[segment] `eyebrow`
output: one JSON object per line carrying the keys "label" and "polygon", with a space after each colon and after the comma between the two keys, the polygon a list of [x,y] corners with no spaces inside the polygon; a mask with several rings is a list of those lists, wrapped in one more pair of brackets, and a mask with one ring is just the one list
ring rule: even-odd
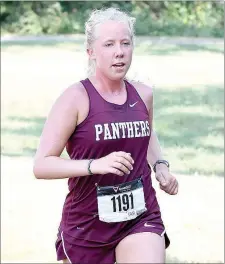
{"label": "eyebrow", "polygon": [[[104,40],[104,42],[114,42],[116,40],[111,39],[108,39]],[[131,39],[125,38],[120,41],[131,41]]]}

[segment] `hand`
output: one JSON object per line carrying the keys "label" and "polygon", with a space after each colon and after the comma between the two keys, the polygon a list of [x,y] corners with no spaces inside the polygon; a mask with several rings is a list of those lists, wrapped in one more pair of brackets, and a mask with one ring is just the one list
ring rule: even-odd
{"label": "hand", "polygon": [[90,168],[94,175],[95,174],[103,174],[112,173],[117,175],[122,176],[125,174],[129,174],[132,169],[133,171],[133,167],[134,161],[131,156],[130,153],[122,152],[124,151],[118,151],[120,152],[115,152],[111,153],[108,155],[99,159],[94,160],[91,164]]}
{"label": "hand", "polygon": [[157,164],[155,176],[160,185],[160,188],[166,192],[167,193],[171,195],[176,195],[178,192],[178,182],[175,177],[171,174],[165,164],[160,164],[158,166]]}

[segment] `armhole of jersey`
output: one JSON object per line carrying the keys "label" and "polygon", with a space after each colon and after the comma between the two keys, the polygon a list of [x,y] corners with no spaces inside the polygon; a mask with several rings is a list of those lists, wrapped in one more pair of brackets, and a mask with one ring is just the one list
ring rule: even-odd
{"label": "armhole of jersey", "polygon": [[86,117],[80,124],[76,126],[76,128],[80,127],[87,122],[88,117],[89,118],[92,106],[90,95],[90,94],[85,82],[87,80],[83,80],[79,82],[83,85],[83,86],[86,91],[89,103],[89,107],[87,116]]}
{"label": "armhole of jersey", "polygon": [[130,86],[134,91],[138,97],[139,97],[142,104],[147,114],[149,115],[149,112],[147,107],[144,101],[139,93],[133,84],[127,80],[124,80],[129,84],[127,85],[131,85]]}

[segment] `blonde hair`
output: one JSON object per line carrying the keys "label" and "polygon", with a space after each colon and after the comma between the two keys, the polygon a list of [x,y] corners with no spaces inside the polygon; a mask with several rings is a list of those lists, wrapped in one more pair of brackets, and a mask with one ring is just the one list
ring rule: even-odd
{"label": "blonde hair", "polygon": [[[134,37],[135,33],[134,31],[134,27],[136,20],[135,18],[130,16],[126,13],[122,11],[117,8],[110,8],[104,9],[105,8],[98,10],[93,10],[85,24],[85,33],[86,37],[85,44],[87,49],[91,48],[92,45],[96,38],[95,33],[95,29],[98,25],[110,20],[121,22],[125,22],[127,24],[130,31],[132,42],[134,42]],[[89,76],[95,73],[95,61],[89,59],[88,64],[88,74]]]}

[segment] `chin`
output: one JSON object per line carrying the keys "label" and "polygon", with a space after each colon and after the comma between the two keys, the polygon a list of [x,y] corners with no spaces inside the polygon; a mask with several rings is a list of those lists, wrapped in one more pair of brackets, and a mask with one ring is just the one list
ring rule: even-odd
{"label": "chin", "polygon": [[124,79],[124,78],[126,75],[126,73],[122,73],[124,74],[121,73],[119,74],[111,74],[109,77],[108,75],[109,79],[116,81],[118,81]]}
{"label": "chin", "polygon": [[108,78],[112,80],[117,81],[124,79],[127,73],[127,69],[126,71],[116,72],[109,72],[111,73],[107,74]]}

